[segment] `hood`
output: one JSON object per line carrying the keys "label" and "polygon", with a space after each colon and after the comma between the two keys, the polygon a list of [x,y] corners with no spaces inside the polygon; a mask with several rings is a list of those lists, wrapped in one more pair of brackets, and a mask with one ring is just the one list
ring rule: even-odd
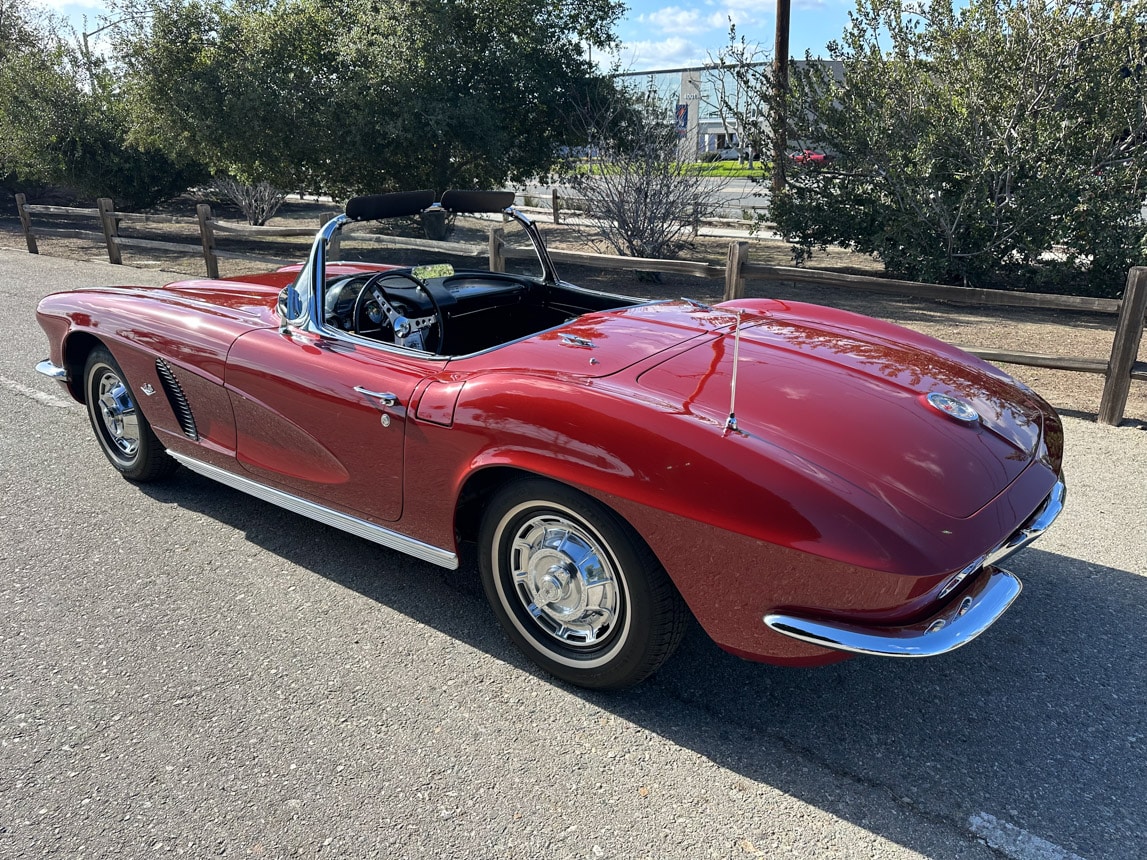
{"label": "hood", "polygon": [[173,300],[190,303],[201,309],[218,308],[218,312],[276,324],[275,309],[280,291],[295,279],[297,273],[293,271],[279,271],[270,273],[215,280],[199,279],[176,282],[158,289],[155,293],[164,293]]}
{"label": "hood", "polygon": [[87,295],[102,294],[117,297],[121,302],[126,299],[130,302],[137,299],[169,306],[174,309],[185,308],[207,316],[235,321],[247,327],[264,327],[277,325],[276,306],[279,294],[283,287],[292,282],[295,273],[287,272],[276,272],[268,274],[245,276],[241,279],[195,279],[175,282],[159,287],[134,286],[86,287],[73,292]]}
{"label": "hood", "polygon": [[[739,429],[781,446],[880,496],[902,493],[949,517],[965,518],[977,512],[1007,487],[1035,457],[1042,430],[1042,410],[1028,394],[989,365],[928,338],[866,318],[798,306],[797,311],[746,314],[741,328],[735,410]],[[723,423],[730,409],[734,336],[731,332],[696,344],[639,375],[638,385],[682,404],[682,409]],[[935,391],[972,405],[980,417],[969,423],[938,412],[925,398]]]}

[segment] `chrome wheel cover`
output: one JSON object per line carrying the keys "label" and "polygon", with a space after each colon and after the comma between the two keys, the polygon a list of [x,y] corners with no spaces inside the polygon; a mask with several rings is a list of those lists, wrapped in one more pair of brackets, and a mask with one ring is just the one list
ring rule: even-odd
{"label": "chrome wheel cover", "polygon": [[[554,512],[547,512],[530,517],[517,526],[509,537],[507,583],[513,592],[503,598],[516,597],[538,630],[567,648],[594,649],[616,631],[623,609],[624,582],[620,579],[618,567],[601,539],[581,522]],[[512,512],[503,522],[503,527],[511,520]]]}
{"label": "chrome wheel cover", "polygon": [[95,408],[102,426],[104,437],[122,459],[131,459],[139,449],[140,433],[135,404],[128,389],[118,374],[105,366],[96,371],[92,392],[95,398]]}

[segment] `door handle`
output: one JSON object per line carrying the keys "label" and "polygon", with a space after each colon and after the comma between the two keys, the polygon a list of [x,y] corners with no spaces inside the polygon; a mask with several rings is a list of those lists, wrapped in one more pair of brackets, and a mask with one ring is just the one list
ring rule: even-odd
{"label": "door handle", "polygon": [[389,392],[379,392],[373,391],[361,386],[355,386],[354,391],[369,397],[379,400],[384,407],[393,407],[398,405],[398,398],[396,394]]}

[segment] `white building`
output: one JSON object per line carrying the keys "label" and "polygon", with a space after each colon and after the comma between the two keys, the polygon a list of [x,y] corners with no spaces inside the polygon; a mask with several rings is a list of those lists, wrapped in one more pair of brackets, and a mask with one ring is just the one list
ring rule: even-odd
{"label": "white building", "polygon": [[[700,157],[705,153],[721,153],[726,157],[736,158],[735,149],[748,157],[746,135],[739,126],[735,113],[754,116],[760,124],[757,133],[763,135],[769,128],[767,113],[759,98],[741,86],[732,72],[717,65],[624,73],[615,76],[624,79],[648,79],[650,88],[669,104],[676,106],[676,121],[682,140],[682,158]],[[836,61],[820,61],[830,64],[838,79],[843,79],[843,65]],[[771,63],[754,64],[768,76]],[[791,65],[798,68],[808,61],[794,60]]]}

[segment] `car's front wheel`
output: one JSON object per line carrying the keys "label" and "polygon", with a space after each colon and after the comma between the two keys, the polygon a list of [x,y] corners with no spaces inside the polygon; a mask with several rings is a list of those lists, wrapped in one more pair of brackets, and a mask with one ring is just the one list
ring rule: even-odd
{"label": "car's front wheel", "polygon": [[84,374],[84,392],[88,415],[95,434],[107,459],[125,478],[140,483],[158,480],[170,474],[178,465],[167,453],[138,407],[124,374],[110,352],[101,346],[92,350],[86,363]]}
{"label": "car's front wheel", "polygon": [[515,481],[497,492],[488,504],[479,535],[480,567],[487,598],[508,635],[531,660],[546,671],[577,686],[598,689],[620,689],[637,683],[658,669],[680,643],[688,612],[677,590],[651,551],[613,511],[574,489],[543,479],[530,478]]}

